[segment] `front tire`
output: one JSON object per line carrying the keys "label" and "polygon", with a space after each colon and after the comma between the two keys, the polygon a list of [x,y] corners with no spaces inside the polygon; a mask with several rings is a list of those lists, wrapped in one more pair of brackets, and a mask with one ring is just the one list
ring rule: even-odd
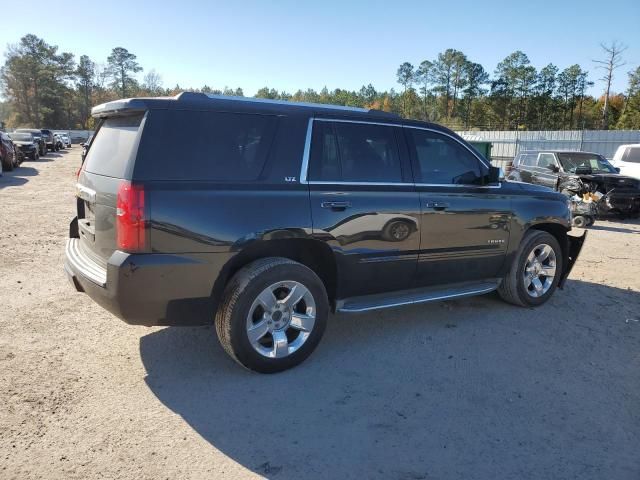
{"label": "front tire", "polygon": [[498,289],[498,294],[506,302],[525,307],[532,307],[541,305],[547,301],[553,294],[561,277],[563,262],[562,251],[556,238],[547,232],[535,230],[529,230],[524,237],[517,254],[508,272],[503,279]]}
{"label": "front tire", "polygon": [[329,309],[329,305],[326,290],[320,278],[309,268],[286,258],[272,257],[255,261],[238,271],[228,283],[215,318],[216,331],[221,345],[232,358],[246,368],[263,373],[274,373],[294,367],[306,359],[317,346],[325,330]]}

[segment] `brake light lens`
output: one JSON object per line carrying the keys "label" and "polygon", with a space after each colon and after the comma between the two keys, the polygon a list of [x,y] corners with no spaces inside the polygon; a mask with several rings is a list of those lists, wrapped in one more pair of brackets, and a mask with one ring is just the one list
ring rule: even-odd
{"label": "brake light lens", "polygon": [[130,182],[125,181],[120,184],[117,195],[116,209],[116,227],[117,243],[118,249],[125,251],[132,252],[140,251],[146,249],[145,211],[144,213],[145,200],[144,189],[142,185],[131,184]]}

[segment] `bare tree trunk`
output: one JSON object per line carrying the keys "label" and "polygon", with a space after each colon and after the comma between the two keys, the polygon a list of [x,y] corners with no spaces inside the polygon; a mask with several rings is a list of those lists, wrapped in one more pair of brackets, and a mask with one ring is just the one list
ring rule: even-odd
{"label": "bare tree trunk", "polygon": [[606,86],[602,117],[601,125],[604,130],[608,129],[609,105],[609,100],[611,85],[614,75],[614,70],[626,64],[622,60],[622,54],[628,47],[613,41],[610,45],[600,44],[606,55],[606,60],[592,60],[599,65],[597,66],[605,71],[605,75],[600,80],[605,82]]}

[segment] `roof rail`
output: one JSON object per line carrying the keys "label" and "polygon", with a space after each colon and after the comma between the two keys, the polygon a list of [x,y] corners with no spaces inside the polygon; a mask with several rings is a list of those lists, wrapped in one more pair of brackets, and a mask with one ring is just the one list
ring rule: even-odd
{"label": "roof rail", "polygon": [[182,92],[176,96],[177,99],[190,94],[199,95],[203,95],[211,99],[256,103],[261,103],[286,106],[299,107],[314,108],[316,109],[321,108],[346,111],[377,114],[398,117],[398,115],[388,112],[380,111],[380,110],[329,104],[305,102],[299,102],[283,100],[269,99],[249,97],[232,96],[224,95],[201,93],[191,92]]}

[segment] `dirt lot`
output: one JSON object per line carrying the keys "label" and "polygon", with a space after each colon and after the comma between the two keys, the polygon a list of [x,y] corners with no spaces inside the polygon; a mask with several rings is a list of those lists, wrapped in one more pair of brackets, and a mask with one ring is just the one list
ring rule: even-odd
{"label": "dirt lot", "polygon": [[640,479],[640,224],[636,222],[598,222],[565,289],[539,310],[523,309],[505,305],[493,295],[365,315],[332,317],[322,345],[304,365],[283,374],[265,377],[242,370],[224,355],[211,328],[151,328],[127,326],[71,288],[62,270],[66,231],[74,210],[74,174],[79,164],[79,148],[29,163],[0,180],[0,479],[55,478],[235,478],[257,476],[281,479],[320,478],[469,479],[518,478]]}

